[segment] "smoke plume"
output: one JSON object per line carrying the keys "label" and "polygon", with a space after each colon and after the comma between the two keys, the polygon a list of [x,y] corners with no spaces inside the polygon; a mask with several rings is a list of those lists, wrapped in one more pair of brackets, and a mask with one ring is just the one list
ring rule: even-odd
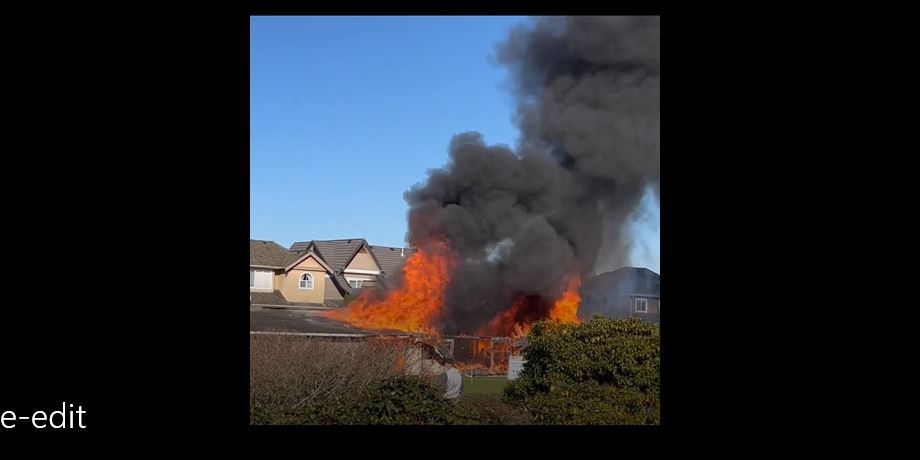
{"label": "smoke plume", "polygon": [[507,307],[518,294],[557,297],[563,288],[563,279],[570,275],[590,276],[599,262],[615,269],[628,263],[633,240],[628,224],[646,190],[658,191],[660,179],[659,64],[660,19],[656,17],[555,17],[537,19],[512,29],[506,41],[496,46],[495,60],[510,70],[512,90],[517,104],[515,120],[522,136],[514,151],[504,146],[488,146],[476,132],[457,134],[449,144],[449,164],[431,172],[426,183],[416,185],[404,195],[409,205],[409,241],[418,245],[435,238],[446,238],[459,257],[446,297],[442,331],[473,331]]}

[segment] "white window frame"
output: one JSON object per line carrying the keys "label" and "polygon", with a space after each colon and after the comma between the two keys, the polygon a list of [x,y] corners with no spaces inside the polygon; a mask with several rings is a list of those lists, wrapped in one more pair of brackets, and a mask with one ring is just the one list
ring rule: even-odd
{"label": "white window frame", "polygon": [[[253,281],[251,282],[253,283],[250,287],[251,290],[268,291],[273,290],[274,272],[269,270],[250,269]],[[258,273],[263,273],[268,274],[268,287],[260,287],[255,285],[256,280]]]}
{"label": "white window frame", "polygon": [[357,289],[359,289],[363,287],[363,282],[367,280],[361,279],[351,279],[347,281],[351,287]]}
{"label": "white window frame", "polygon": [[[646,298],[636,298],[635,301],[635,312],[640,313],[647,313],[648,311],[648,299]],[[642,301],[644,306],[642,310],[639,309],[639,304],[640,299]]]}
{"label": "white window frame", "polygon": [[[299,278],[298,284],[298,288],[304,290],[313,290],[315,286],[315,278],[312,274],[305,272]],[[306,281],[305,277],[309,277],[309,287],[304,287],[304,281]]]}

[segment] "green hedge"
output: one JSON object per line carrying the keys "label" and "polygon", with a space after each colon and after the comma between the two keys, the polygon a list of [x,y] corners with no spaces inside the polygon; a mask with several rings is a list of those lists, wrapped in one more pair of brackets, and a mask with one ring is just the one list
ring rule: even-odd
{"label": "green hedge", "polygon": [[409,376],[399,376],[383,380],[367,390],[324,400],[320,403],[296,407],[274,408],[270,411],[257,411],[252,414],[253,424],[294,424],[298,425],[319,424],[383,425],[457,424],[501,424],[506,422],[505,417],[494,410],[480,405],[449,401],[443,397],[440,390],[425,380]]}
{"label": "green hedge", "polygon": [[658,326],[638,319],[612,320],[595,315],[588,322],[578,325],[570,325],[546,322],[536,323],[528,337],[529,345],[525,352],[526,362],[519,378],[505,389],[504,398],[506,402],[526,408],[538,423],[559,424],[659,424],[660,354],[660,338]]}
{"label": "green hedge", "polygon": [[252,405],[253,424],[495,424],[518,423],[563,424],[659,424],[660,345],[658,326],[637,319],[611,320],[596,316],[582,325],[563,325],[555,323],[536,323],[529,336],[529,345],[525,352],[526,363],[519,379],[508,385],[503,396],[504,406],[499,401],[465,395],[458,403],[443,399],[442,390],[417,377],[401,376],[382,379],[362,388],[357,386],[351,391],[324,394],[322,398],[283,397],[270,404]]}

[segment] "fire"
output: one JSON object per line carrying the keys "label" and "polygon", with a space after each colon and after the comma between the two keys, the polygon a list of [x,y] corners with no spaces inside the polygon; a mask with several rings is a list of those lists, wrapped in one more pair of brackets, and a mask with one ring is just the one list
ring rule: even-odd
{"label": "fire", "polygon": [[455,344],[455,365],[462,373],[479,371],[485,374],[499,374],[507,372],[508,358],[512,351],[512,340],[505,338],[470,336],[454,336]]}
{"label": "fire", "polygon": [[432,241],[427,244],[420,245],[419,250],[408,258],[402,269],[403,275],[401,285],[387,292],[382,299],[372,291],[362,291],[356,299],[343,309],[324,312],[325,317],[342,321],[363,328],[423,333],[436,336],[437,332],[433,325],[442,311],[445,290],[449,282],[451,270],[455,263],[455,255],[444,241]]}
{"label": "fire", "polygon": [[491,348],[491,344],[489,340],[485,339],[479,339],[474,342],[474,354],[478,355],[483,353],[487,353]]}
{"label": "fire", "polygon": [[543,318],[541,311],[545,311],[545,302],[541,299],[535,296],[529,296],[519,295],[515,299],[510,307],[495,317],[484,327],[480,329],[479,334],[493,336],[508,336],[516,338],[525,336],[529,333],[532,323]]}
{"label": "fire", "polygon": [[515,298],[510,307],[495,317],[477,332],[481,335],[520,337],[527,335],[530,331],[533,322],[546,319],[566,324],[579,323],[577,313],[581,298],[578,292],[580,285],[580,278],[575,275],[566,279],[565,283],[566,289],[558,299],[550,305],[546,299],[539,296],[531,295],[520,295]]}
{"label": "fire", "polygon": [[395,358],[393,370],[395,372],[400,372],[406,369],[406,347],[401,347]]}
{"label": "fire", "polygon": [[516,338],[523,337],[530,333],[531,328],[531,324],[523,324],[519,323],[515,324],[512,332],[511,337]]}
{"label": "fire", "polygon": [[517,296],[511,306],[492,319],[492,320],[478,331],[478,335],[495,336],[510,336],[517,337],[526,334],[529,330],[529,325],[520,319],[527,311],[528,304],[526,296]]}
{"label": "fire", "polygon": [[[418,251],[408,259],[402,269],[402,278],[399,286],[382,294],[378,291],[363,291],[345,308],[322,313],[325,317],[345,322],[358,327],[379,330],[394,330],[440,336],[434,326],[444,310],[445,291],[450,281],[451,271],[456,263],[456,256],[446,242],[438,240],[421,245]],[[572,275],[563,281],[565,289],[557,299],[551,301],[539,295],[520,294],[514,298],[511,305],[475,333],[480,336],[499,336],[519,338],[528,334],[533,323],[540,320],[548,320],[563,323],[579,323],[578,315],[580,278]],[[474,355],[487,355],[492,346],[486,339],[476,343]]]}
{"label": "fire", "polygon": [[579,294],[580,278],[576,276],[568,278],[566,289],[561,297],[555,301],[549,313],[549,320],[568,324],[574,324],[581,323],[577,315],[578,309],[581,299]]}

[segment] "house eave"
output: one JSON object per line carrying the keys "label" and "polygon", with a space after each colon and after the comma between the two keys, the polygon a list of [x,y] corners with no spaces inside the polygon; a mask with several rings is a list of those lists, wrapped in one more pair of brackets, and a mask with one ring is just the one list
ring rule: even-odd
{"label": "house eave", "polygon": [[380,270],[373,270],[357,269],[353,269],[347,268],[343,270],[343,273],[348,274],[355,274],[374,275],[378,275],[382,273]]}

